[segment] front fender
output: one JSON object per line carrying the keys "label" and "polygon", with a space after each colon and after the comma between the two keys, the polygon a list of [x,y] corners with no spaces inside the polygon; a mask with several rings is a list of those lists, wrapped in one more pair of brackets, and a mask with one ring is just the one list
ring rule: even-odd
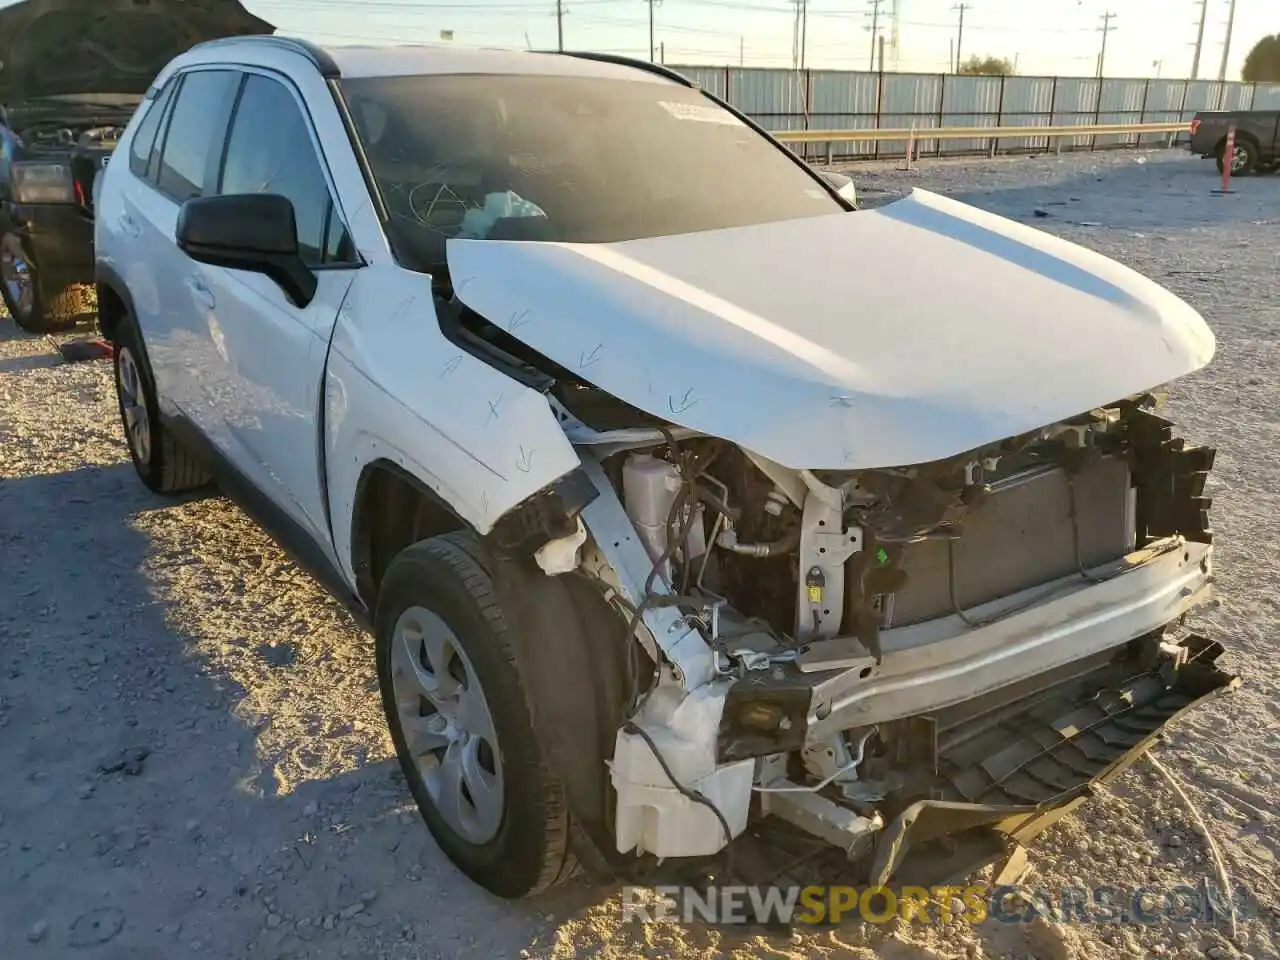
{"label": "front fender", "polygon": [[496,521],[521,502],[579,466],[580,461],[544,396],[454,346],[442,333],[435,311],[430,278],[389,265],[374,265],[358,274],[336,325],[326,375],[325,446],[334,539],[343,571],[354,580],[351,528],[360,476],[368,465],[380,459],[394,464],[437,495],[457,516],[481,535],[488,533]]}

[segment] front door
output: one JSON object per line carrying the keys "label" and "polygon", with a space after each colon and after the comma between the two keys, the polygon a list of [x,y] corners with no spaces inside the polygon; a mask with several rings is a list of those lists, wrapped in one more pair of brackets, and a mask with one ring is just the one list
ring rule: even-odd
{"label": "front door", "polygon": [[330,542],[322,481],[321,426],[322,384],[331,334],[358,264],[327,177],[316,137],[296,91],[282,78],[249,71],[228,129],[224,160],[217,187],[218,194],[269,193],[283,195],[293,203],[301,257],[315,272],[319,284],[314,299],[304,306],[293,303],[279,286],[262,274],[189,262],[189,269],[203,276],[218,329],[218,350],[225,381],[210,400],[219,428],[215,439],[246,477],[322,544]]}

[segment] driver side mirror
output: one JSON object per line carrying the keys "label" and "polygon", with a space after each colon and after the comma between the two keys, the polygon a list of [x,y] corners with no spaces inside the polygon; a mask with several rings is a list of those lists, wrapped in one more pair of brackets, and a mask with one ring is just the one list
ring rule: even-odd
{"label": "driver side mirror", "polygon": [[196,198],[186,201],[180,210],[176,230],[177,245],[193,260],[211,265],[263,274],[278,284],[296,306],[305,307],[314,299],[318,284],[313,271],[306,266],[299,254],[295,214],[291,201],[285,197],[273,194],[239,194]]}

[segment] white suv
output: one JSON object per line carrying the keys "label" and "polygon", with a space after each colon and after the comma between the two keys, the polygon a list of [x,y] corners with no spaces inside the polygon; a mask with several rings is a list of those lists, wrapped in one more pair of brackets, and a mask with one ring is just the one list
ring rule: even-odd
{"label": "white suv", "polygon": [[1177,712],[1236,681],[1213,665],[1221,647],[1181,625],[1209,597],[1213,578],[1204,482],[1214,455],[1173,437],[1156,388],[1209,362],[1215,339],[1193,309],[1134,272],[1074,245],[921,190],[877,210],[856,211],[843,182],[816,173],[726,104],[659,66],[599,56],[404,48],[321,48],[282,37],[219,40],[193,49],[162,70],[102,177],[96,231],[101,324],[115,343],[121,415],[138,475],[156,492],[196,488],[213,476],[372,626],[389,728],[414,797],[439,845],[473,879],[502,896],[528,895],[567,875],[576,860],[621,875],[669,858],[698,858],[799,830],[843,849],[860,875],[880,882],[929,868],[930,839],[963,835],[981,842],[951,848],[951,868],[972,868],[1041,831],[1096,783],[1125,768]]}

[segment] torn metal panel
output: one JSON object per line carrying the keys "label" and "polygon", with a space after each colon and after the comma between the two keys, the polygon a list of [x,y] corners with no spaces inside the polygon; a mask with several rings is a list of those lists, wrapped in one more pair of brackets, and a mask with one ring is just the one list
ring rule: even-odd
{"label": "torn metal panel", "polygon": [[[602,493],[583,509],[582,518],[593,538],[596,547],[610,565],[628,602],[634,606],[640,603],[644,595],[644,584],[654,563],[598,461],[587,455],[583,460],[583,470]],[[686,690],[692,690],[716,677],[715,654],[700,634],[675,607],[656,606],[642,611],[643,622],[678,673],[678,678]],[[671,593],[659,577],[654,579],[653,592],[659,595]]]}
{"label": "torn metal panel", "polygon": [[733,442],[785,466],[814,469],[867,468],[933,461],[1027,432],[1179,377],[1206,364],[1214,353],[1214,337],[1195,310],[1156,283],[1105,257],[1019,224],[918,189],[905,199],[874,210],[610,244],[519,243],[484,240],[449,240],[447,253],[457,296],[486,318],[523,317],[514,336],[554,362],[644,412]]}

